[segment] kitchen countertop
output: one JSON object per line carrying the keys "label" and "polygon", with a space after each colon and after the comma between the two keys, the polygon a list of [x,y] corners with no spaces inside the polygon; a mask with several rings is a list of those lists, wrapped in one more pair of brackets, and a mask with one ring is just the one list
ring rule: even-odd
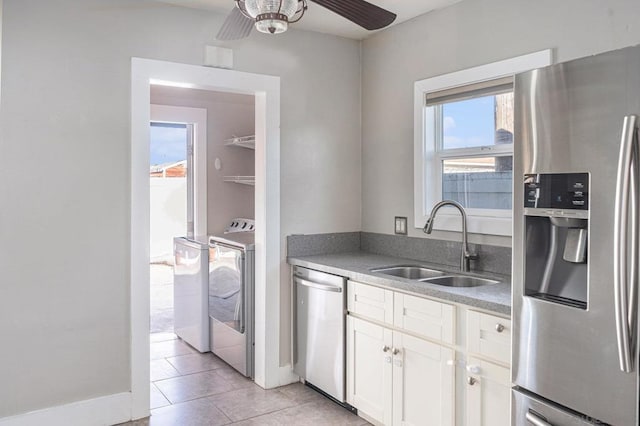
{"label": "kitchen countertop", "polygon": [[300,266],[345,277],[358,281],[377,286],[420,296],[425,296],[467,305],[505,315],[511,315],[511,276],[473,272],[469,274],[501,281],[499,283],[475,287],[448,287],[369,271],[373,268],[400,265],[418,265],[456,274],[461,272],[448,266],[433,264],[408,259],[379,255],[360,251],[344,253],[290,257],[287,260],[290,265]]}

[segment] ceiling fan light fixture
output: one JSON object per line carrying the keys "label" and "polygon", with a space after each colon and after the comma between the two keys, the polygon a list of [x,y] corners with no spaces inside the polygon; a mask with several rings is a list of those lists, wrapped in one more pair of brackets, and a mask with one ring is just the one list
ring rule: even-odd
{"label": "ceiling fan light fixture", "polygon": [[227,17],[216,35],[216,39],[225,41],[238,40],[248,37],[254,28],[263,33],[274,34],[285,32],[291,24],[300,20],[305,13],[309,1],[325,8],[363,28],[370,31],[382,29],[392,24],[396,18],[395,14],[371,3],[366,0],[234,0],[236,6],[232,10]]}
{"label": "ceiling fan light fixture", "polygon": [[257,16],[255,26],[257,30],[263,33],[278,34],[284,32],[288,29],[288,18],[286,15],[275,13],[265,13]]}
{"label": "ceiling fan light fixture", "polygon": [[289,23],[297,22],[303,15],[307,7],[306,0],[235,0],[238,8],[243,14],[254,21],[256,29],[261,32],[271,34],[277,34],[287,31]]}

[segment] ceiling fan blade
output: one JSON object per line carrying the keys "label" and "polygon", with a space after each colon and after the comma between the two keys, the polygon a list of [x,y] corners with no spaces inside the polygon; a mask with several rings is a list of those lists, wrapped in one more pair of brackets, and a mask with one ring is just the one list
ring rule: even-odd
{"label": "ceiling fan blade", "polygon": [[236,40],[248,37],[254,26],[254,21],[242,14],[242,12],[235,6],[226,19],[216,36],[216,40]]}
{"label": "ceiling fan blade", "polygon": [[368,30],[375,30],[383,28],[391,24],[397,18],[395,14],[368,2],[363,0],[310,0],[347,19]]}

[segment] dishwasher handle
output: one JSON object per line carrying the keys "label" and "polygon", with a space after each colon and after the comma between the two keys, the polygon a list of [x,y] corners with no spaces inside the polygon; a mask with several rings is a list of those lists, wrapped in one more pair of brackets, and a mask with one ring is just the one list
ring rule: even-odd
{"label": "dishwasher handle", "polygon": [[324,291],[335,292],[340,293],[343,291],[342,287],[324,284],[309,280],[298,276],[294,276],[294,280],[295,280],[297,284],[308,287]]}

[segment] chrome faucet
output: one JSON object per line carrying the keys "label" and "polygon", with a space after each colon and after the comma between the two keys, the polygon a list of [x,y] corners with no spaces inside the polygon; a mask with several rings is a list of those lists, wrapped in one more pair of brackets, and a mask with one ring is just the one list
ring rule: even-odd
{"label": "chrome faucet", "polygon": [[443,200],[434,206],[428,219],[423,229],[424,233],[429,234],[432,232],[434,219],[438,210],[444,206],[452,206],[458,209],[461,214],[462,222],[462,245],[460,263],[460,268],[462,272],[470,272],[470,260],[476,260],[480,257],[476,253],[472,253],[469,251],[467,239],[467,217],[463,206],[456,201],[448,200]]}

